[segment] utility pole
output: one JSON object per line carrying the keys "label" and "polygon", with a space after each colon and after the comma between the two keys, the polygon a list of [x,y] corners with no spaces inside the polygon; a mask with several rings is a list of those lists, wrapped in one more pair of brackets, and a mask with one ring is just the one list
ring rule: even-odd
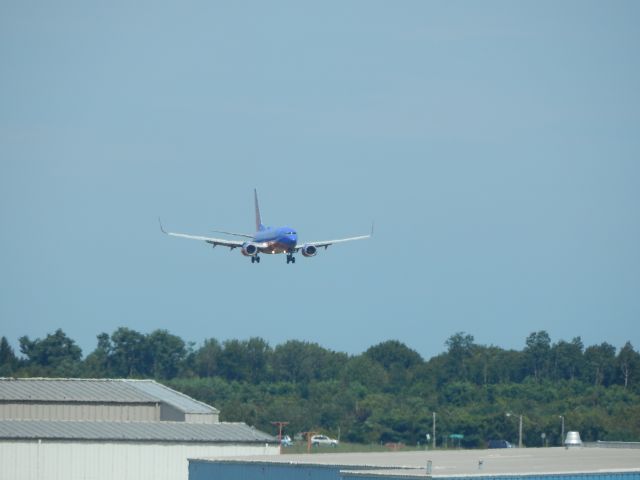
{"label": "utility pole", "polygon": [[560,441],[561,447],[564,443],[564,416],[562,415],[560,415],[561,423],[561,432]]}
{"label": "utility pole", "polygon": [[523,416],[521,413],[519,416],[519,448],[522,448],[522,439],[523,421]]}
{"label": "utility pole", "polygon": [[[523,424],[523,414],[519,414],[519,435],[518,448],[522,448],[522,444]],[[507,412],[506,415],[508,417],[514,416],[511,412]]]}
{"label": "utility pole", "polygon": [[433,430],[432,434],[433,438],[433,448],[435,451],[436,447],[436,412],[433,412]]}

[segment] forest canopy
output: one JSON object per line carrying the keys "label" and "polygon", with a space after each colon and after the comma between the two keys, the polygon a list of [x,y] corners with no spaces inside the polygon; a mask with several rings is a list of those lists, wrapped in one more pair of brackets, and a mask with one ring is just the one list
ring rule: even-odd
{"label": "forest canopy", "polygon": [[291,340],[273,347],[261,337],[220,341],[211,337],[198,346],[164,330],[142,333],[122,326],[110,334],[99,333],[96,348],[84,357],[79,346],[60,329],[41,338],[20,337],[18,354],[5,337],[0,338],[0,377],[152,378],[220,409],[222,421],[242,421],[271,433],[273,421],[288,421],[288,432],[321,431],[351,442],[371,443],[402,442],[408,444],[425,443],[425,435],[431,432],[433,412],[437,412],[438,445],[444,443],[450,434],[463,434],[462,447],[483,447],[489,439],[517,440],[518,416],[522,414],[525,446],[560,445],[561,420],[566,423],[565,431],[579,430],[584,441],[607,440],[640,441],[640,355],[629,341],[619,348],[607,343],[585,346],[580,337],[553,342],[546,331],[531,332],[520,351],[476,344],[472,335],[459,331],[447,339],[444,352],[427,360],[400,341],[389,340],[373,346],[357,356],[337,352],[311,342]]}

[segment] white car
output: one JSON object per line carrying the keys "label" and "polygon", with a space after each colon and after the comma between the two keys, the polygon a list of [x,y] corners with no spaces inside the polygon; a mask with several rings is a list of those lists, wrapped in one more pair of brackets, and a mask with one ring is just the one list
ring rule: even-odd
{"label": "white car", "polygon": [[329,436],[323,435],[315,435],[311,437],[311,442],[312,446],[327,445],[334,447],[338,445],[338,440],[327,437]]}

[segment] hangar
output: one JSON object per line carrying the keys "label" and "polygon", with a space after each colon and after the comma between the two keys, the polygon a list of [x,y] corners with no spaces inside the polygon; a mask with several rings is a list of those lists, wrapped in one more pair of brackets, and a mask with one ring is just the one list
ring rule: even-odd
{"label": "hangar", "polygon": [[94,480],[111,479],[188,479],[188,458],[206,456],[217,457],[259,455],[268,457],[280,453],[276,438],[244,424],[219,422],[219,410],[150,380],[0,379],[0,479],[27,480],[88,479]]}
{"label": "hangar", "polygon": [[23,420],[68,420],[91,421],[180,421],[190,423],[217,423],[219,419],[219,411],[215,408],[193,399],[183,394],[151,380],[111,379],[55,379],[39,378],[17,379],[1,378],[0,383],[0,419]]}

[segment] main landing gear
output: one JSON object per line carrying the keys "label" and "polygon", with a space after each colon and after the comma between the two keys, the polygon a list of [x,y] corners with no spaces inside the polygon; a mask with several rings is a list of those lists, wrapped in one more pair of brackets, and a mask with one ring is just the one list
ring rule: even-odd
{"label": "main landing gear", "polygon": [[[286,257],[286,262],[287,264],[291,263],[295,263],[296,259],[293,254],[289,253],[288,253]],[[260,263],[260,257],[256,255],[251,257],[251,263]]]}

